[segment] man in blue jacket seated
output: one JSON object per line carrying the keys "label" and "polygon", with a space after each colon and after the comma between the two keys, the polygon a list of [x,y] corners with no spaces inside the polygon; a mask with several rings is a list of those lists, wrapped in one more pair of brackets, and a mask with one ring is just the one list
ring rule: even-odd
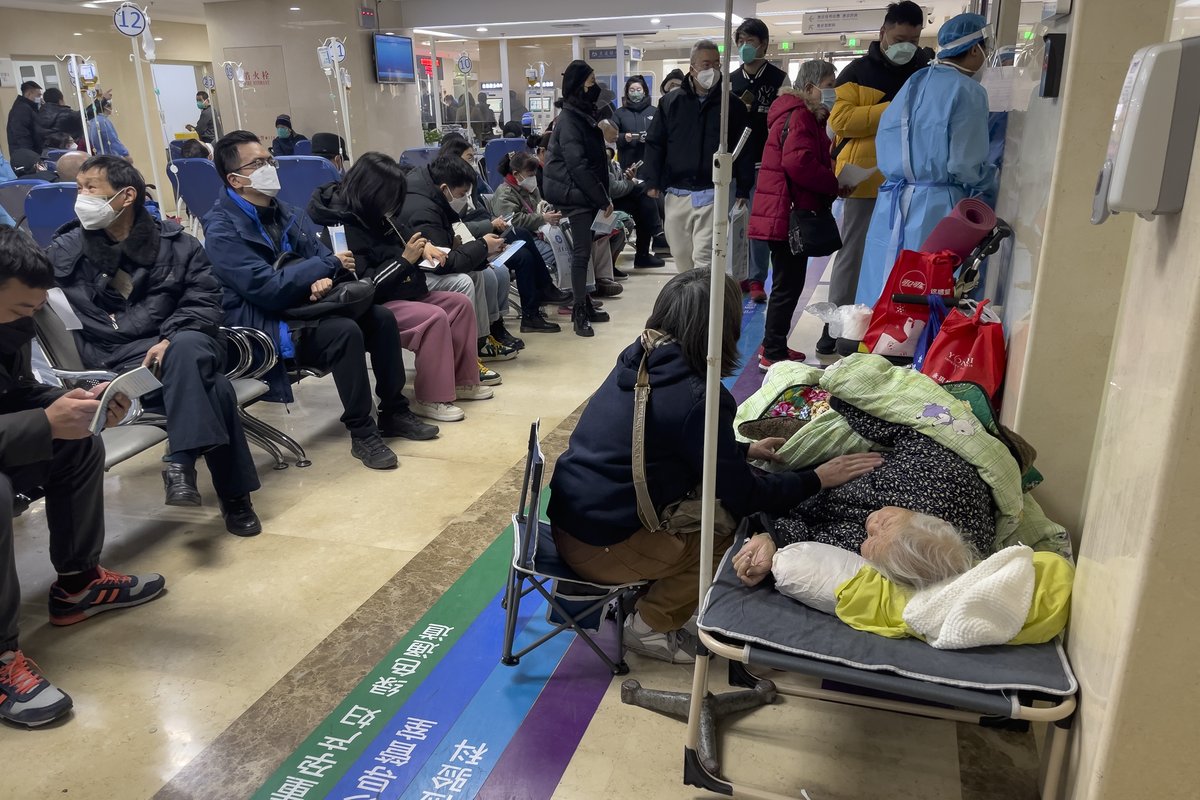
{"label": "man in blue jacket seated", "polygon": [[174,222],[157,220],[145,210],[146,187],[142,176],[128,161],[104,154],[84,162],[78,175],[77,219],[57,233],[48,250],[57,279],[82,325],[74,337],[85,368],[124,372],[145,365],[161,377],[163,390],[145,399],[148,410],[165,411],[171,452],[163,473],[167,506],[201,506],[195,464],[202,454],[207,462],[228,532],[247,537],[261,533],[262,526],[251,505],[250,493],[261,487],[238,413],[236,393],[225,373],[226,343],[222,331],[221,293],[202,245]]}
{"label": "man in blue jacket seated", "polygon": [[[49,592],[50,624],[60,626],[80,623],[100,613],[140,605],[161,596],[166,580],[159,574],[126,575],[107,570],[98,563],[105,539],[104,506],[104,446],[100,437],[92,435],[90,422],[98,410],[103,388],[66,390],[37,384],[30,374],[30,343],[35,334],[33,315],[42,307],[55,280],[50,263],[27,233],[0,227],[0,720],[30,727],[41,726],[69,713],[73,699],[53,685],[21,651],[18,638],[21,597],[13,539],[14,504],[19,494],[31,495],[40,488],[45,497],[45,522],[49,530],[48,552],[58,577]],[[129,401],[119,394],[107,408],[106,426],[117,425],[128,411]]]}
{"label": "man in blue jacket seated", "polygon": [[[273,338],[284,359],[332,373],[344,410],[341,420],[352,436],[351,454],[371,469],[391,469],[399,465],[395,454],[383,441],[384,436],[423,440],[435,438],[439,430],[415,417],[402,393],[405,375],[396,320],[389,310],[373,304],[356,319],[331,314],[301,323],[283,321],[286,311],[323,298],[333,287],[335,278],[353,277],[354,259],[350,252],[334,254],[318,238],[319,229],[304,212],[276,200],[280,185],[275,162],[254,133],[237,130],[220,139],[215,145],[214,164],[226,187],[204,219],[206,246],[216,276],[224,288],[223,304],[228,324],[259,329]],[[266,398],[287,403],[294,399],[282,360],[265,378],[272,387]],[[371,388],[364,358],[369,351],[378,394],[378,424],[372,416]]]}

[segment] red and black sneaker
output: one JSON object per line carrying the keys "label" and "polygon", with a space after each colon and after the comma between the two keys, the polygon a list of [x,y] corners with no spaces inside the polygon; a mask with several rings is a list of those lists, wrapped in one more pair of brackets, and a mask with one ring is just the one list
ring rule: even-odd
{"label": "red and black sneaker", "polygon": [[0,653],[0,719],[29,727],[35,727],[49,723],[68,713],[74,704],[69,696],[54,686],[43,676],[35,663],[26,658],[20,650]]}
{"label": "red and black sneaker", "polygon": [[758,359],[759,369],[763,372],[767,372],[771,366],[780,361],[792,361],[804,363],[807,357],[805,353],[788,348],[787,353],[787,359],[771,359],[766,356],[761,346],[758,353]]}
{"label": "red and black sneaker", "polygon": [[143,604],[157,598],[165,590],[165,577],[152,573],[140,576],[121,574],[99,567],[100,576],[77,594],[68,594],[56,583],[51,586],[49,601],[50,623],[57,626],[65,626],[75,624],[99,613]]}

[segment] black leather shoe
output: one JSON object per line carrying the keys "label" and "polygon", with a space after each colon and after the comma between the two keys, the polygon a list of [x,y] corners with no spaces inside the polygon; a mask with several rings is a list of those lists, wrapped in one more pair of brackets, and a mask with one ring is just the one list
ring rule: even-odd
{"label": "black leather shoe", "polygon": [[560,332],[561,328],[558,324],[550,322],[543,316],[540,313],[535,315],[523,316],[521,320],[520,329],[522,333],[535,332],[543,332],[547,333],[556,332]]}
{"label": "black leather shoe", "polygon": [[541,290],[541,302],[545,304],[560,304],[570,302],[572,297],[571,293],[552,285],[549,285]]}
{"label": "black leather shoe", "polygon": [[613,275],[615,280],[620,281],[628,280],[629,274],[619,269],[614,266],[613,271]]}
{"label": "black leather shoe", "polygon": [[161,472],[165,490],[165,504],[169,506],[190,507],[196,507],[201,505],[201,497],[196,484],[197,479],[195,467],[189,467],[176,463],[171,463]]}
{"label": "black leather shoe", "polygon": [[572,316],[573,330],[576,335],[583,337],[594,337],[594,331],[590,323],[588,309],[584,304],[577,304],[573,307]]}
{"label": "black leather shoe", "polygon": [[262,524],[252,507],[250,499],[247,495],[240,497],[220,500],[221,511],[227,531],[237,536],[247,537],[257,535],[262,532]]}
{"label": "black leather shoe", "polygon": [[394,438],[399,437],[417,441],[431,440],[437,437],[439,433],[439,428],[420,419],[412,411],[405,411],[382,418],[379,423],[380,435],[385,438]]}
{"label": "black leather shoe", "polygon": [[655,268],[664,266],[666,262],[661,258],[651,253],[635,254],[634,268]]}

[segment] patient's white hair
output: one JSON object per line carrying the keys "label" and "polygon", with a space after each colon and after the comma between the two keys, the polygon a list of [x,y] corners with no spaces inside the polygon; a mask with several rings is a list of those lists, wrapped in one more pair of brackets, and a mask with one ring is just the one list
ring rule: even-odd
{"label": "patient's white hair", "polygon": [[936,517],[914,512],[909,517],[903,531],[890,538],[890,545],[878,549],[872,562],[879,572],[893,582],[917,589],[924,588],[969,571],[978,556],[953,525]]}

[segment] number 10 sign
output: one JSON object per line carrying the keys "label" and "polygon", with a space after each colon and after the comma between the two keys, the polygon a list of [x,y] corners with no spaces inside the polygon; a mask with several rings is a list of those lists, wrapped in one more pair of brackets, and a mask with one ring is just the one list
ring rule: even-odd
{"label": "number 10 sign", "polygon": [[116,29],[125,36],[133,38],[140,36],[146,30],[147,21],[143,12],[132,4],[124,4],[115,10],[113,18]]}

